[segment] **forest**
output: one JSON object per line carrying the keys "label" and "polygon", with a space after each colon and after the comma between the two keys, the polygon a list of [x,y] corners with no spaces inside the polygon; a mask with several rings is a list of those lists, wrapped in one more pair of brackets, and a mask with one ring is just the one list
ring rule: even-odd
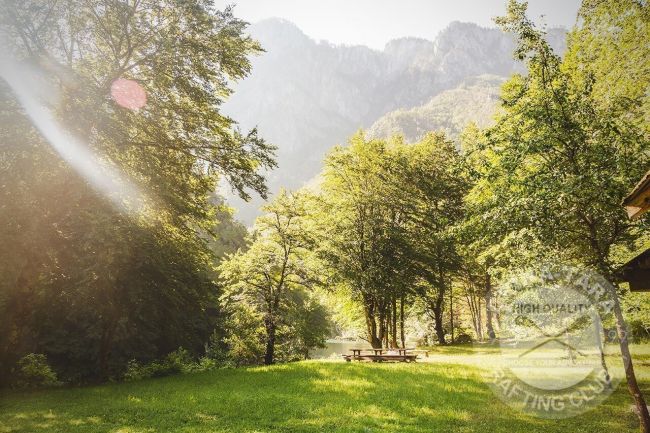
{"label": "forest", "polygon": [[[629,219],[621,202],[650,168],[650,9],[644,0],[583,0],[576,26],[567,33],[567,50],[559,56],[545,39],[545,31],[528,18],[526,4],[512,0],[495,24],[516,39],[514,57],[525,65],[525,73],[515,73],[500,87],[497,112],[489,126],[469,122],[458,137],[432,130],[413,143],[400,135],[375,138],[362,129],[329,151],[318,176],[302,188],[270,193],[266,177],[276,166],[277,147],[255,129],[244,130],[221,110],[237,82],[251,74],[251,58],[264,55],[265,48],[247,34],[247,23],[237,17],[237,7],[216,8],[210,0],[72,0],[47,2],[2,0],[1,20],[0,120],[0,387],[74,386],[306,360],[333,338],[359,342],[376,349],[460,347],[497,344],[504,331],[499,311],[506,281],[516,272],[545,265],[562,265],[596,272],[610,282],[613,308],[602,324],[616,333],[608,342],[619,344],[628,389],[638,410],[642,431],[650,431],[650,420],[641,391],[650,392],[645,374],[638,385],[628,343],[650,340],[650,299],[647,293],[629,291],[621,266],[650,246],[647,219]],[[246,201],[257,194],[267,200],[251,228],[238,221],[223,195],[224,186]],[[120,100],[119,79],[134,82],[146,98]]]}

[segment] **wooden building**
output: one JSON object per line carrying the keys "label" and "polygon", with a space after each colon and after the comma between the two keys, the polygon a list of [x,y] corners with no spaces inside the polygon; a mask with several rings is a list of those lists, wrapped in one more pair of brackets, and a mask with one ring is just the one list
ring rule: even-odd
{"label": "wooden building", "polygon": [[[629,283],[631,291],[650,291],[650,249],[648,249],[625,264],[621,269],[623,280]],[[625,208],[630,219],[637,219],[650,209],[650,172],[649,170],[641,180],[624,200],[622,204]]]}
{"label": "wooden building", "polygon": [[628,213],[628,217],[632,219],[638,218],[650,208],[650,171],[648,171],[641,181],[637,184],[633,190],[623,201],[623,205]]}

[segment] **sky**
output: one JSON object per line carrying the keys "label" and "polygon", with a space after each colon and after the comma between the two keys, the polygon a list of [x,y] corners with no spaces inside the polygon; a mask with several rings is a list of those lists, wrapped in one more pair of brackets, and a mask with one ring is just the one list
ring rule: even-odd
{"label": "sky", "polygon": [[[453,21],[471,22],[487,27],[495,27],[492,18],[504,13],[507,0],[216,0],[217,6],[222,7],[228,4],[235,4],[235,15],[252,23],[273,17],[284,18],[294,23],[306,34],[316,40],[326,40],[335,44],[364,45],[381,50],[389,40],[401,37],[412,36],[433,40],[440,31]],[[574,24],[580,0],[529,0],[529,16],[539,23],[542,18],[549,27],[563,26],[569,28]]]}

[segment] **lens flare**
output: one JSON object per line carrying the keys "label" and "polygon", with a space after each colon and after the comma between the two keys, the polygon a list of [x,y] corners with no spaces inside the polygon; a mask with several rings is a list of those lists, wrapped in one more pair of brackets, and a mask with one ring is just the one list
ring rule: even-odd
{"label": "lens flare", "polygon": [[146,104],[147,96],[145,91],[140,84],[135,81],[123,78],[119,78],[112,83],[111,88],[111,96],[117,104],[125,108],[133,110],[137,110],[141,108]]}
{"label": "lens flare", "polygon": [[0,78],[5,80],[14,93],[18,101],[33,124],[50,144],[69,165],[86,179],[94,189],[100,192],[110,200],[117,208],[126,213],[142,216],[148,201],[146,196],[118,170],[110,166],[97,155],[83,142],[72,135],[60,124],[49,105],[53,101],[52,89],[38,84],[46,83],[45,74],[37,68],[16,62],[0,51]]}

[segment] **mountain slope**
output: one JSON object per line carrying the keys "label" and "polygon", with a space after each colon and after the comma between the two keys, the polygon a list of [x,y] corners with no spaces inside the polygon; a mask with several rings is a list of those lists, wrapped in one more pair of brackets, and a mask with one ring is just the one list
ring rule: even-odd
{"label": "mountain slope", "polygon": [[[524,69],[512,57],[514,43],[511,37],[496,29],[489,29],[466,23],[452,23],[433,41],[415,38],[402,38],[389,42],[382,52],[362,46],[339,46],[312,40],[293,24],[282,19],[270,19],[251,26],[250,33],[267,51],[253,60],[252,74],[237,85],[234,93],[224,106],[224,112],[240,122],[243,130],[257,126],[262,136],[278,146],[278,168],[267,176],[272,193],[282,186],[292,189],[299,187],[320,170],[323,157],[332,146],[342,142],[359,128],[367,128],[383,115],[398,109],[408,109],[425,104],[441,92],[455,88],[469,78],[485,74],[505,76]],[[251,223],[261,203],[259,199],[247,204],[231,196],[228,201],[239,210],[238,217],[247,223]],[[552,45],[562,45],[564,30],[552,30],[549,35]]]}
{"label": "mountain slope", "polygon": [[428,131],[439,130],[445,131],[450,137],[456,139],[468,123],[474,122],[480,127],[485,127],[491,124],[499,99],[500,85],[504,82],[504,78],[492,75],[483,75],[469,80],[453,89],[446,90],[434,96],[424,105],[409,109],[400,109],[387,113],[376,121],[367,131],[368,137],[384,138],[397,134],[403,135],[408,142],[414,142],[420,140]]}

